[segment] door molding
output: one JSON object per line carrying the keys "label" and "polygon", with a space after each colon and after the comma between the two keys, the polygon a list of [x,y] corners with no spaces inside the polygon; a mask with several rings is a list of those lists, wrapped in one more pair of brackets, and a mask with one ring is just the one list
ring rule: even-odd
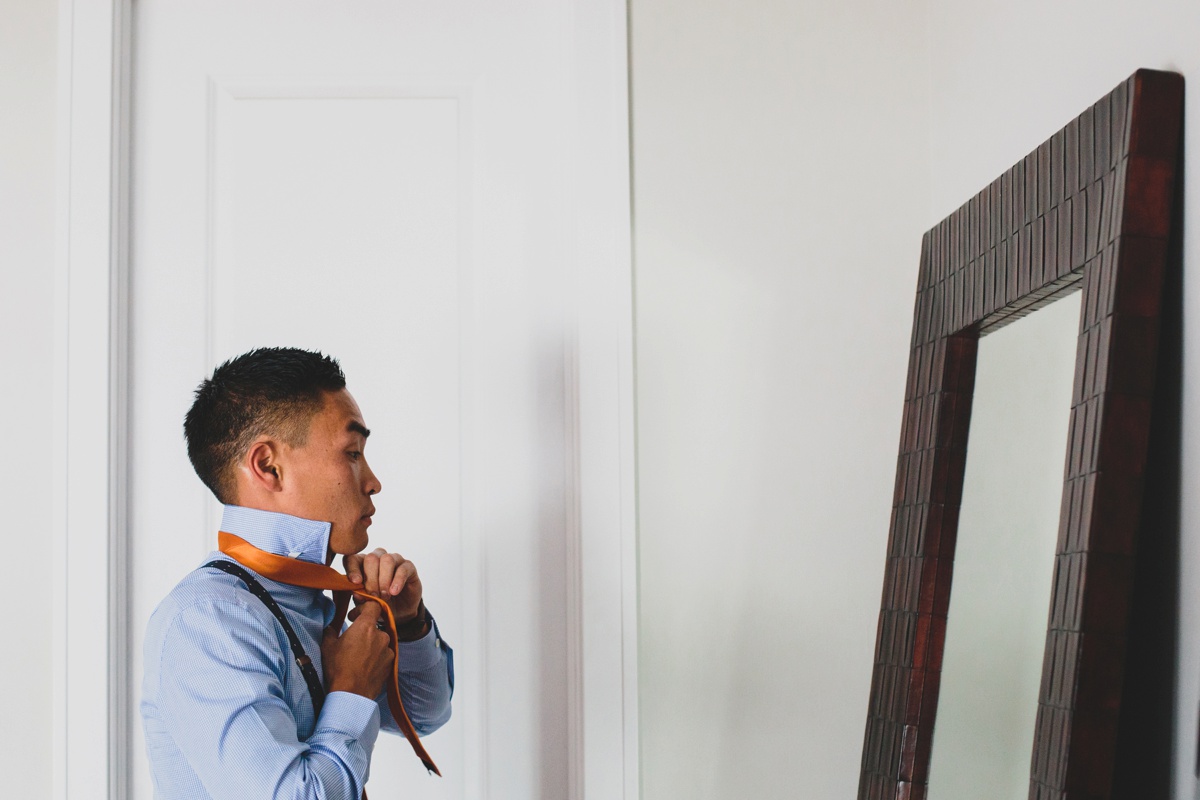
{"label": "door molding", "polygon": [[52,515],[52,571],[53,797],[124,797],[128,735],[128,663],[126,627],[126,490],[127,260],[126,251],[129,79],[129,24],[131,0],[61,0],[59,11],[58,193],[54,293],[54,485]]}
{"label": "door molding", "polygon": [[[53,721],[53,790],[55,799],[127,797],[130,732],[129,707],[137,682],[129,672],[127,569],[128,269],[131,0],[60,0],[57,242],[54,289],[54,491],[52,515]],[[623,0],[568,0],[575,106],[571,120],[576,218],[573,259],[575,302],[567,356],[568,484],[568,593],[569,779],[571,800],[638,798],[637,635],[633,326],[628,117],[627,9]]]}

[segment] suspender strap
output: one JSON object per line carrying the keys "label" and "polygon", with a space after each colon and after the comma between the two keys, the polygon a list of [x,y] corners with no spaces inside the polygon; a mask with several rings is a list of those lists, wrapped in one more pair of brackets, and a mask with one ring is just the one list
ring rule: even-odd
{"label": "suspender strap", "polygon": [[239,578],[255,596],[259,598],[281,624],[287,637],[296,663],[303,675],[311,695],[314,711],[314,719],[319,716],[325,697],[325,692],[322,681],[311,660],[305,652],[294,629],[288,621],[279,605],[264,587],[248,570],[233,562],[222,560],[214,560],[202,566],[215,568]]}

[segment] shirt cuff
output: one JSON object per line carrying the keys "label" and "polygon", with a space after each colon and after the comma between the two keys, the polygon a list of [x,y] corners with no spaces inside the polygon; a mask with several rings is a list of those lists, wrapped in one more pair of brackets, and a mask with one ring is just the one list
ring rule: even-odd
{"label": "shirt cuff", "polygon": [[397,642],[397,655],[398,673],[418,673],[431,669],[439,664],[442,658],[440,642],[440,635],[432,615],[428,615],[429,624],[429,630],[423,638],[408,642]]}
{"label": "shirt cuff", "polygon": [[368,754],[372,751],[380,729],[381,721],[378,705],[375,701],[350,692],[334,691],[327,694],[316,726],[316,730],[327,731],[334,730],[358,741]]}

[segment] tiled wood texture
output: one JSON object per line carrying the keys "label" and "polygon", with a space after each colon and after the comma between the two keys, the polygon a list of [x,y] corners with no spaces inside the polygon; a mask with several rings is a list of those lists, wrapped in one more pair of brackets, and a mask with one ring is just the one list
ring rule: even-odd
{"label": "tiled wood texture", "polygon": [[1169,235],[1173,186],[1182,115],[1183,79],[1177,74],[1140,70],[924,235],[892,517],[859,792],[859,800],[924,800],[935,719],[973,391],[978,336],[1016,320],[1067,292],[1082,288],[1083,297],[1062,509],[1031,772],[1030,800],[1098,800],[1109,797],[1125,650],[1125,635],[1153,385],[1161,288]]}

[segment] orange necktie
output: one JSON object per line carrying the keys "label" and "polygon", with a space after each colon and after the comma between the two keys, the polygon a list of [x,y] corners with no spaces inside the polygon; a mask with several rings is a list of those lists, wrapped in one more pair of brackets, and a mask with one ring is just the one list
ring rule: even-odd
{"label": "orange necktie", "polygon": [[[332,590],[336,609],[333,625],[340,632],[352,595],[360,600],[376,602],[381,606],[387,621],[387,630],[393,652],[398,654],[396,623],[389,604],[381,598],[368,594],[342,574],[327,566],[293,559],[267,552],[255,547],[239,537],[225,532],[219,532],[218,541],[220,551],[255,572],[277,582],[314,589]],[[386,686],[389,708],[396,722],[427,770],[440,776],[440,772],[424,748],[404,708],[399,691],[397,666],[394,660],[391,677]]]}

